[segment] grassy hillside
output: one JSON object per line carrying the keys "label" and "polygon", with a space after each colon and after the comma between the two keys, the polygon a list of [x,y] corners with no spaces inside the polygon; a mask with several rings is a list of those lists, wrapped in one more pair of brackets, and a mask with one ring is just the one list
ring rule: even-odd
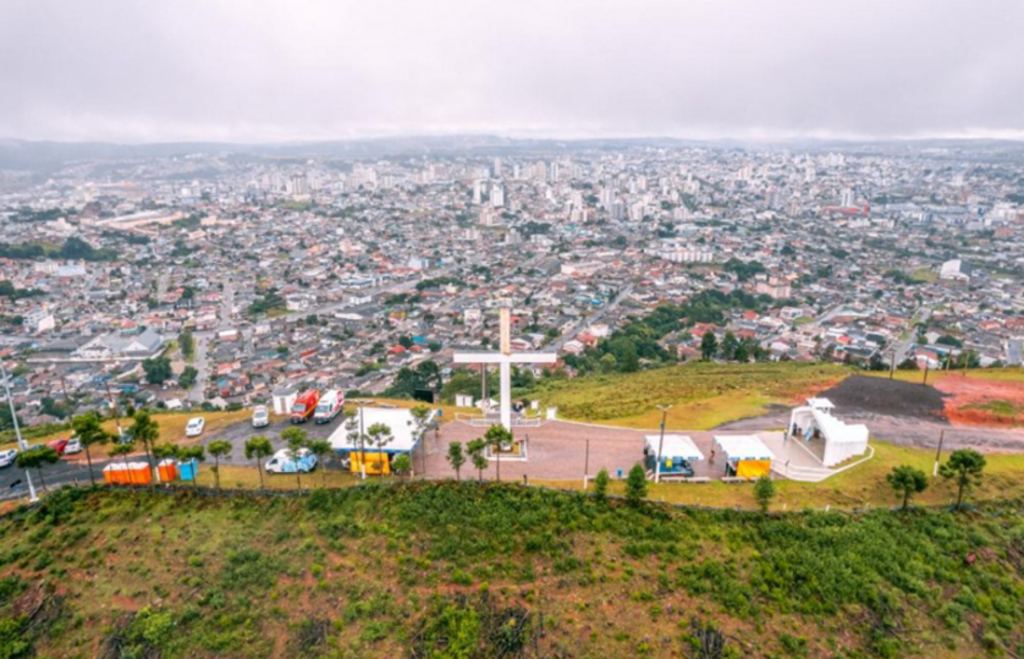
{"label": "grassy hillside", "polygon": [[445,482],[326,491],[295,499],[215,499],[182,495],[75,491],[49,497],[42,506],[0,520],[0,657],[88,657],[448,657],[695,657],[708,625],[725,633],[725,657],[965,657],[1024,652],[1024,523],[1018,505],[964,514],[874,511],[859,517],[814,512],[767,518],[754,514],[627,507],[554,491]]}
{"label": "grassy hillside", "polygon": [[793,403],[806,396],[830,387],[851,373],[849,369],[835,365],[786,363],[724,364],[698,362],[636,373],[584,377],[572,380],[544,381],[536,393],[546,405],[557,406],[561,417],[638,428],[657,428],[662,415],[656,408],[656,404],[672,404],[668,422],[672,427],[696,430],[709,429],[726,422],[763,413],[766,406],[775,403]]}

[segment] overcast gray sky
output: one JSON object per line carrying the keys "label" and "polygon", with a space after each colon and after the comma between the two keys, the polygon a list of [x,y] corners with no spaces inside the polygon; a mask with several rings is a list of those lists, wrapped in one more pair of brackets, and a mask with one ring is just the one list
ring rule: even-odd
{"label": "overcast gray sky", "polygon": [[39,139],[146,141],[191,140],[271,141],[407,134],[489,132],[517,136],[845,137],[980,135],[1024,138],[1024,0],[622,0],[136,0],[2,0],[0,12],[0,136]]}

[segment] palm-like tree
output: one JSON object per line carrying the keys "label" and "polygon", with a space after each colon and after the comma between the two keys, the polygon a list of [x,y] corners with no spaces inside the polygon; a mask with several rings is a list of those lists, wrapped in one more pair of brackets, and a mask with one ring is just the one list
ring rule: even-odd
{"label": "palm-like tree", "polygon": [[323,486],[326,487],[326,466],[323,460],[333,452],[333,447],[330,441],[325,439],[313,440],[308,443],[308,448],[317,458],[318,464],[321,469]]}
{"label": "palm-like tree", "polygon": [[35,468],[39,476],[40,484],[42,490],[47,491],[43,477],[42,470],[43,465],[56,463],[60,458],[56,450],[48,446],[37,446],[24,451],[18,454],[15,459],[16,465],[19,469],[26,469]]}
{"label": "palm-like tree", "polygon": [[102,428],[102,419],[98,413],[90,412],[73,418],[72,425],[79,442],[85,451],[91,484],[95,486],[95,482],[90,446],[107,444],[113,436]]}
{"label": "palm-like tree", "polygon": [[158,461],[158,468],[160,462],[179,457],[179,447],[168,442],[154,446],[152,451],[155,459]]}
{"label": "palm-like tree", "polygon": [[308,441],[308,435],[305,430],[294,426],[288,428],[281,433],[281,438],[286,441],[288,454],[290,458],[295,464],[298,489],[301,490],[301,471],[299,467],[299,460],[301,456],[301,450],[307,447]]}
{"label": "palm-like tree", "polygon": [[137,410],[134,414],[134,421],[128,432],[133,441],[140,442],[146,451],[147,460],[152,476],[153,466],[151,450],[154,443],[159,437],[159,425],[146,410]]}
{"label": "palm-like tree", "polygon": [[232,449],[231,443],[225,440],[216,440],[209,443],[208,448],[209,453],[214,457],[215,463],[214,469],[216,489],[221,490],[219,470],[219,459],[230,454]]}
{"label": "palm-like tree", "polygon": [[[378,461],[384,460],[383,448],[393,440],[392,430],[387,424],[381,423],[376,423],[367,428],[367,434],[372,446],[376,446],[378,455]],[[383,478],[383,465],[379,461],[380,466],[378,470],[380,477]]]}
{"label": "palm-like tree", "polygon": [[500,457],[503,443],[504,444],[513,442],[513,436],[511,431],[499,424],[494,424],[489,427],[484,436],[486,443],[494,448],[496,459],[496,480],[500,481]]}
{"label": "palm-like tree", "polygon": [[258,435],[250,438],[245,444],[245,455],[247,459],[256,459],[259,476],[261,490],[265,490],[263,472],[263,459],[270,456],[273,452],[273,447],[271,441],[266,436]]}
{"label": "palm-like tree", "polygon": [[483,438],[478,438],[471,441],[467,444],[467,451],[473,465],[478,471],[478,481],[483,481],[482,477],[483,471],[488,467],[488,461],[485,454],[487,443]]}

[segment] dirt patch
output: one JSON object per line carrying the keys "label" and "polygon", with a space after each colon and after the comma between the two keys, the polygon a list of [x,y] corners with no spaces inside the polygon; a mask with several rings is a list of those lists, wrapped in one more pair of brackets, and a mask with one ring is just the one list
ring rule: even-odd
{"label": "dirt patch", "polygon": [[946,407],[943,393],[930,385],[924,385],[880,378],[853,375],[849,377],[837,385],[819,394],[820,397],[827,398],[835,404],[837,414],[842,415],[858,416],[867,414],[919,419],[931,421],[946,421]]}
{"label": "dirt patch", "polygon": [[936,388],[945,394],[946,417],[952,422],[965,425],[1016,426],[1024,424],[1024,383],[1009,381],[985,380],[966,377],[948,376],[936,383]]}

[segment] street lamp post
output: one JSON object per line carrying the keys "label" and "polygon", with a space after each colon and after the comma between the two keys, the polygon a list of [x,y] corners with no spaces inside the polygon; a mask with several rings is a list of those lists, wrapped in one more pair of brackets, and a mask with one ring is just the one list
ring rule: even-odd
{"label": "street lamp post", "polygon": [[660,430],[660,434],[657,458],[655,473],[655,483],[660,483],[660,475],[664,436],[667,417],[667,412],[671,409],[672,405],[657,405],[656,407],[663,412]]}
{"label": "street lamp post", "polygon": [[[16,435],[19,451],[24,451],[28,448],[26,443],[21,434],[20,427],[15,410],[13,399],[10,389],[7,373],[2,361],[0,359],[0,375],[3,379],[5,392],[9,406],[12,422]],[[29,470],[25,469],[25,475],[28,486],[31,504],[39,501]]]}

